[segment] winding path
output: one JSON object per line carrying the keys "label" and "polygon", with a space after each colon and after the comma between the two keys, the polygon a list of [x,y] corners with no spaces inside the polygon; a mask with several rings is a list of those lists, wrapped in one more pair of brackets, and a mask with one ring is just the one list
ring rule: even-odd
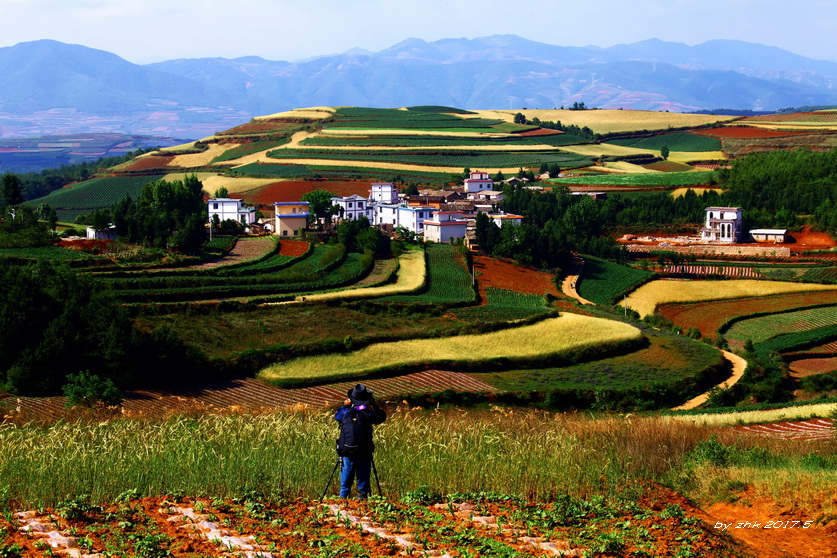
{"label": "winding path", "polygon": [[[724,358],[731,362],[733,369],[731,377],[716,386],[717,388],[726,389],[738,382],[741,378],[747,366],[747,361],[741,357],[728,351],[722,350]],[[710,390],[688,401],[682,405],[671,409],[672,410],[685,410],[694,409],[708,400],[710,394]]]}
{"label": "winding path", "polygon": [[591,305],[596,304],[584,298],[577,292],[576,285],[581,276],[583,270],[584,262],[579,256],[574,255],[571,267],[568,271],[568,274],[563,281],[561,289],[563,294],[577,300],[582,304]]}

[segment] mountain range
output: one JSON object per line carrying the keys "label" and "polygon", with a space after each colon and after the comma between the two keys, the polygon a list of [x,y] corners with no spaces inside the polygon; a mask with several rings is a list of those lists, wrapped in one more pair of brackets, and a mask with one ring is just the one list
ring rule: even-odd
{"label": "mountain range", "polygon": [[134,64],[105,51],[43,39],[0,49],[0,137],[27,136],[51,133],[112,132],[201,137],[246,121],[251,117],[306,106],[360,106],[391,107],[436,104],[468,108],[556,108],[583,101],[587,107],[685,111],[725,108],[768,111],[790,106],[836,105],[837,63],[811,59],[774,47],[731,40],[714,40],[693,46],[654,39],[609,47],[567,47],[534,42],[512,34],[469,39],[445,39],[432,42],[411,38],[376,53],[359,49],[293,62],[267,60],[261,57],[177,59],[144,65]]}

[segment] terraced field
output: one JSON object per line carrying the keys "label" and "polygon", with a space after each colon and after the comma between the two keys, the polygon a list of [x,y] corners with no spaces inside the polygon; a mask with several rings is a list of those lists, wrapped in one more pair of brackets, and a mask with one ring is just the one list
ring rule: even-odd
{"label": "terraced field", "polygon": [[780,334],[811,330],[831,325],[837,324],[837,305],[827,307],[807,309],[773,314],[746,319],[735,322],[725,333],[728,338],[743,341],[750,340],[756,344]]}
{"label": "terraced field", "polygon": [[744,297],[739,299],[686,303],[672,303],[660,305],[656,311],[685,330],[697,328],[703,337],[714,337],[725,324],[731,320],[756,314],[779,312],[800,308],[828,304],[837,304],[837,291],[821,291],[817,292],[794,293],[759,297]]}

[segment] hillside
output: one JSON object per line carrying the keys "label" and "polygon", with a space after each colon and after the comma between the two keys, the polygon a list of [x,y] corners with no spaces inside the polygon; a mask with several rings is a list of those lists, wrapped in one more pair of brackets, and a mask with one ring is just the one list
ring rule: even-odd
{"label": "hillside", "polygon": [[34,135],[48,131],[149,133],[194,138],[207,135],[255,115],[309,105],[393,107],[435,103],[470,108],[556,108],[583,101],[587,106],[684,112],[724,107],[764,111],[793,106],[837,104],[837,96],[829,85],[837,73],[836,63],[809,59],[773,47],[737,41],[713,41],[693,46],[656,40],[609,47],[565,47],[535,42],[511,34],[469,39],[447,39],[431,42],[411,38],[378,52],[352,51],[295,62],[266,60],[260,57],[180,59],[139,66],[104,51],[52,41],[34,41],[0,49],[0,71],[14,86],[0,91],[0,125],[5,136]]}

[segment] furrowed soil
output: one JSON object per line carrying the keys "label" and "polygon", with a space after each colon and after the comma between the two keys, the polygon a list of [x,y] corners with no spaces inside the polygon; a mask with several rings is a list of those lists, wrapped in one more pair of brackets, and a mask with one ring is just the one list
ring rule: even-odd
{"label": "furrowed soil", "polygon": [[161,496],[94,505],[81,501],[39,510],[19,509],[0,519],[0,544],[19,547],[23,556],[41,556],[49,548],[62,555],[92,555],[197,557],[202,556],[363,556],[372,557],[407,555],[442,556],[571,556],[594,555],[605,557],[647,556],[651,557],[686,556],[741,557],[753,555],[751,549],[715,529],[708,517],[682,497],[662,487],[649,484],[636,502],[530,502],[465,496],[435,504],[376,500],[365,502],[338,500],[269,499],[253,495],[235,499],[221,499]]}

